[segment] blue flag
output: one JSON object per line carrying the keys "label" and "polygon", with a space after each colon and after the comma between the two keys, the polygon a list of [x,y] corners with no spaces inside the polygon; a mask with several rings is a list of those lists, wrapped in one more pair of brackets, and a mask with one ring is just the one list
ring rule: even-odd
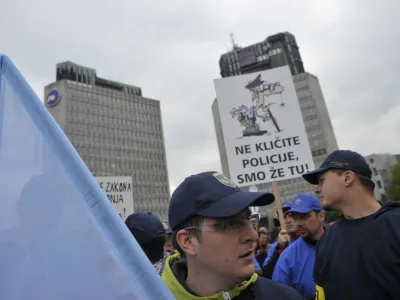
{"label": "blue flag", "polygon": [[0,256],[0,300],[81,300],[173,299],[173,297],[94,179],[74,148],[45,107],[8,57],[0,54]]}

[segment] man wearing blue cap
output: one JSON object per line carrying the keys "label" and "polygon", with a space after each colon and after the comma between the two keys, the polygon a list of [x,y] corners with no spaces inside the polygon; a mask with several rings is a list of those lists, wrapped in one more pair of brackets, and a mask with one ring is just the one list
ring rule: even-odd
{"label": "man wearing blue cap", "polygon": [[156,216],[149,212],[138,212],[132,214],[126,219],[125,223],[128,228],[159,274],[161,275],[164,265],[164,246],[166,239],[166,231],[161,221]]}
{"label": "man wearing blue cap", "polygon": [[295,288],[298,291],[307,299],[313,299],[316,295],[316,286],[313,280],[313,271],[315,259],[316,244],[324,233],[323,223],[324,221],[324,213],[322,210],[319,199],[313,195],[305,194],[299,194],[293,198],[291,209],[285,214],[291,214],[297,227],[297,230],[301,238],[297,239],[291,246],[282,253],[275,267],[272,280],[283,283]]}
{"label": "man wearing blue cap", "polygon": [[251,215],[249,206],[264,206],[272,203],[275,197],[271,194],[242,191],[237,185],[220,173],[216,172],[205,172],[186,178],[173,193],[170,203],[169,212],[169,221],[172,232],[174,246],[179,253],[168,257],[162,277],[166,284],[177,299],[214,299],[218,300],[237,299],[294,299],[301,299],[300,295],[293,289],[260,277],[256,274],[253,261],[258,235],[254,228],[258,222],[257,215]]}
{"label": "man wearing blue cap", "polygon": [[302,176],[310,183],[316,185],[315,191],[318,195],[324,209],[337,209],[342,213],[343,217],[335,222],[323,236],[319,242],[316,251],[314,278],[317,285],[317,299],[342,300],[352,299],[375,300],[394,300],[400,298],[400,204],[396,202],[387,202],[383,206],[374,198],[374,184],[371,179],[372,173],[364,157],[355,152],[347,150],[339,150],[331,153],[324,161],[319,168]]}

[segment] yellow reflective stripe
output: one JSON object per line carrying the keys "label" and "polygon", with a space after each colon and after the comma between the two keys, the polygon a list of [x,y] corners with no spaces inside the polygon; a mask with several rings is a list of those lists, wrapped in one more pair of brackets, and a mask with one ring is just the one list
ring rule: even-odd
{"label": "yellow reflective stripe", "polygon": [[325,296],[324,289],[321,287],[317,285],[316,286],[316,300],[325,300]]}

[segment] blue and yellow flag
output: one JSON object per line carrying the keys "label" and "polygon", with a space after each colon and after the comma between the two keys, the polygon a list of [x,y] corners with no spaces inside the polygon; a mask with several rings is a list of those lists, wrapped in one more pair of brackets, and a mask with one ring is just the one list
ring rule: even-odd
{"label": "blue and yellow flag", "polygon": [[90,300],[173,299],[171,294],[102,191],[72,145],[39,99],[8,57],[0,54],[0,237],[0,299],[9,300],[25,299],[36,300]]}

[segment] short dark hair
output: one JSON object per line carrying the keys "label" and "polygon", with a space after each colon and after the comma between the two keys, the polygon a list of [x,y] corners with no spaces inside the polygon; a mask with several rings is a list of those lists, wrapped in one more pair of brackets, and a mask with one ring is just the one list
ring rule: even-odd
{"label": "short dark hair", "polygon": [[267,236],[267,233],[263,231],[259,232],[258,233],[259,237],[261,237],[261,235],[263,235]]}
{"label": "short dark hair", "polygon": [[[172,244],[173,248],[177,250],[182,258],[186,258],[185,253],[180,246],[177,241],[177,235],[179,231],[185,228],[195,226],[199,226],[203,224],[204,218],[205,217],[195,216],[181,225],[175,230],[173,230],[172,235]],[[201,231],[196,229],[188,229],[189,234],[195,237],[196,237],[197,240],[201,241]]]}
{"label": "short dark hair", "polygon": [[322,212],[321,210],[311,210],[311,211],[307,213],[303,213],[293,212],[292,215],[294,219],[298,219],[296,218],[300,215],[304,215],[307,214],[312,213],[316,216],[320,215],[318,214]]}
{"label": "short dark hair", "polygon": [[140,245],[142,249],[151,262],[154,263],[162,259],[164,255],[164,246],[166,239],[166,235],[164,234],[158,234],[154,239],[147,243]]}
{"label": "short dark hair", "polygon": [[[369,178],[363,175],[357,173],[353,171],[358,179],[361,185],[366,189],[372,192],[374,191],[375,185],[373,181]],[[340,175],[349,170],[337,169],[332,169],[330,170],[340,176]]]}

